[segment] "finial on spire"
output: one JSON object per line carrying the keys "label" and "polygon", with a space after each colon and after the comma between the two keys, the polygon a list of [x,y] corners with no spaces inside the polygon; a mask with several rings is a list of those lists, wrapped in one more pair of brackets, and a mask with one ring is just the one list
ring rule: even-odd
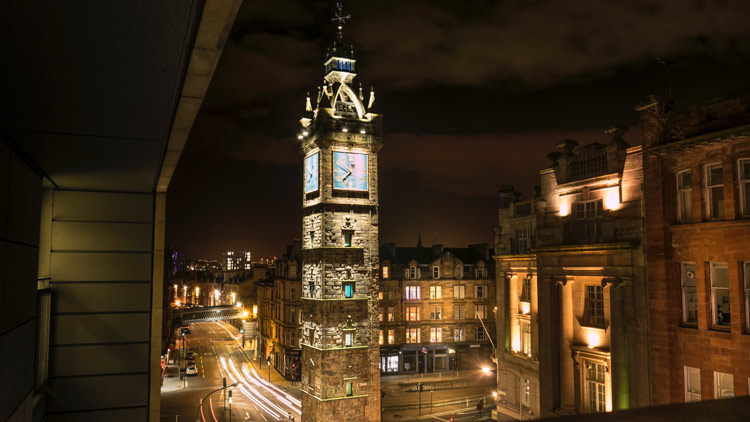
{"label": "finial on spire", "polygon": [[306,98],[306,102],[305,111],[307,112],[311,112],[312,110],[311,100],[309,94],[309,92],[307,92]]}
{"label": "finial on spire", "polygon": [[370,95],[367,108],[370,109],[374,103],[375,99],[374,87],[371,87]]}
{"label": "finial on spire", "polygon": [[338,34],[338,38],[341,39],[343,38],[342,32],[343,26],[347,19],[350,19],[350,15],[343,16],[343,7],[342,3],[338,2],[336,4],[337,11],[332,21],[337,21]]}

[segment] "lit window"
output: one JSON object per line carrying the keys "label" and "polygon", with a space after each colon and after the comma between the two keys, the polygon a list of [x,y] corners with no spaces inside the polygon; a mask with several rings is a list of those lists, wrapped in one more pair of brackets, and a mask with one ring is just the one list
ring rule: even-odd
{"label": "lit window", "polygon": [[585,285],[585,292],[584,317],[584,325],[591,326],[600,327],[604,326],[604,313],[603,290],[602,285]]}
{"label": "lit window", "polygon": [[465,341],[465,332],[464,327],[454,327],[454,341]]}
{"label": "lit window", "polygon": [[723,170],[721,162],[716,164],[708,165],[706,167],[706,188],[708,217],[712,219],[724,219],[724,200],[723,177]]}
{"label": "lit window", "polygon": [[484,340],[485,338],[485,334],[484,330],[482,326],[476,326],[475,329],[475,339],[478,340]]}
{"label": "lit window", "polygon": [[[461,299],[465,298],[465,286],[463,285],[454,285],[453,288],[453,295],[454,299]],[[461,267],[456,267],[459,268]]]}
{"label": "lit window", "polygon": [[603,412],[606,410],[606,397],[605,374],[605,366],[601,363],[584,360],[584,367],[586,395],[586,409],[588,413]]}
{"label": "lit window", "polygon": [[728,267],[727,263],[717,263],[715,262],[710,264],[711,272],[711,282],[712,304],[713,324],[714,328],[721,328],[726,329],[730,327],[731,318],[730,309],[730,295],[729,286]]}
{"label": "lit window", "polygon": [[395,321],[395,314],[394,307],[388,307],[388,321],[391,322]]}
{"label": "lit window", "polygon": [[408,328],[407,331],[407,343],[419,343],[421,342],[420,337],[420,329],[418,328]]}
{"label": "lit window", "polygon": [[354,283],[345,283],[343,284],[344,290],[344,297],[347,298],[353,298],[354,294]]}
{"label": "lit window", "polygon": [[742,216],[750,216],[750,159],[739,160],[739,167],[738,171],[739,175],[739,184],[741,209],[740,210]]}
{"label": "lit window", "polygon": [[430,330],[430,342],[434,343],[438,342],[442,342],[442,327],[431,327]]}
{"label": "lit window", "polygon": [[416,306],[410,306],[406,308],[407,314],[407,320],[410,321],[419,321],[420,319],[420,307]]}
{"label": "lit window", "polygon": [[432,310],[430,314],[430,319],[433,320],[441,320],[442,318],[442,305],[432,305]]}
{"label": "lit window", "polygon": [[383,286],[379,286],[378,297],[379,300],[383,300]]}
{"label": "lit window", "polygon": [[381,309],[379,313],[379,321],[382,322],[383,320],[383,310]]}
{"label": "lit window", "polygon": [[345,333],[344,337],[345,339],[345,347],[349,347],[353,346],[353,334],[351,333]]}
{"label": "lit window", "polygon": [[430,286],[430,299],[441,299],[442,297],[442,287],[440,286]]}
{"label": "lit window", "polygon": [[353,396],[353,383],[351,382],[346,382],[346,396]]}
{"label": "lit window", "polygon": [[409,300],[420,300],[421,298],[420,286],[406,286],[406,299]]}
{"label": "lit window", "polygon": [[454,305],[454,319],[456,320],[460,320],[465,319],[465,309],[464,305]]}
{"label": "lit window", "polygon": [[475,298],[486,298],[487,296],[487,285],[475,285],[474,288],[474,292]]}
{"label": "lit window", "polygon": [[714,386],[715,398],[729,398],[735,396],[734,391],[733,374],[718,372],[714,372]]}
{"label": "lit window", "polygon": [[682,300],[682,312],[683,324],[696,326],[698,322],[698,302],[697,295],[696,272],[695,264],[691,263],[682,263],[681,268]]}
{"label": "lit window", "polygon": [[433,266],[432,269],[432,275],[433,279],[438,279],[440,275],[439,266]]}
{"label": "lit window", "polygon": [[384,279],[388,279],[389,277],[389,267],[387,266],[383,266],[382,269],[382,278]]}
{"label": "lit window", "polygon": [[685,381],[685,402],[692,402],[701,401],[701,394],[700,369],[692,367],[685,366],[685,375],[684,373]]}
{"label": "lit window", "polygon": [[487,305],[481,304],[477,304],[476,307],[476,316],[481,319],[485,319],[488,317],[487,312]]}
{"label": "lit window", "polygon": [[690,169],[677,174],[677,220],[680,222],[690,222],[692,219],[692,179]]}
{"label": "lit window", "polygon": [[352,232],[348,232],[348,231],[343,233],[344,242],[344,246],[347,247],[351,247],[352,245]]}
{"label": "lit window", "polygon": [[383,345],[384,341],[384,339],[383,330],[379,330],[379,345]]}
{"label": "lit window", "polygon": [[393,329],[389,329],[388,332],[388,344],[394,344],[395,342],[395,330]]}

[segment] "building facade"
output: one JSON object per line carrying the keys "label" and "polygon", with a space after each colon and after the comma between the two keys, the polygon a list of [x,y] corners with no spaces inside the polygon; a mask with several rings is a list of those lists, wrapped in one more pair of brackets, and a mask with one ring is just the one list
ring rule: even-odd
{"label": "building facade", "polygon": [[301,372],[300,360],[301,356],[300,346],[302,311],[300,296],[302,292],[301,271],[301,243],[297,240],[291,245],[287,247],[287,252],[281,259],[276,261],[276,272],[274,277],[261,281],[258,286],[259,312],[258,319],[262,345],[261,356],[267,358],[277,371],[288,380],[300,380]]}
{"label": "building facade", "polygon": [[303,182],[302,285],[303,328],[302,333],[302,421],[350,420],[380,421],[380,374],[378,368],[377,317],[378,241],[378,152],[381,147],[382,116],[373,113],[374,94],[371,90],[367,105],[361,90],[357,94],[352,87],[356,73],[356,62],[352,49],[344,45],[342,33],[343,19],[340,8],[338,37],[324,63],[324,87],[318,92],[314,108],[309,96],[298,136],[304,158]]}
{"label": "building facade", "polygon": [[536,238],[537,223],[547,204],[538,197],[531,200],[521,202],[515,201],[517,194],[510,188],[500,192],[501,199],[495,249],[496,253],[495,259],[497,275],[498,335],[497,367],[498,371],[498,408],[502,408],[505,413],[514,417],[520,413],[530,418],[540,415],[539,344],[539,319],[538,268],[536,254],[531,252]]}
{"label": "building facade", "polygon": [[222,254],[222,263],[224,271],[252,270],[252,264],[251,257],[252,255],[250,251],[227,251]]}
{"label": "building facade", "polygon": [[646,225],[650,323],[651,383],[654,404],[685,402],[744,395],[748,395],[750,384],[750,162],[750,91],[741,92],[679,110],[670,110],[669,105],[655,100],[639,109],[642,113],[645,180]]}
{"label": "building facade", "polygon": [[489,260],[491,252],[487,244],[470,246],[466,248],[444,248],[442,244],[423,248],[421,240],[416,247],[399,247],[391,243],[383,245],[380,252],[379,315],[380,370],[382,374],[419,374],[464,369],[477,370],[491,362],[493,343],[489,336],[495,336],[495,318],[494,269]]}
{"label": "building facade", "polygon": [[629,147],[622,137],[623,128],[613,128],[609,145],[595,143],[577,148],[576,141],[566,140],[557,145],[561,152],[550,154],[554,166],[541,172],[541,192],[533,201],[517,202],[512,198],[506,209],[501,209],[497,240],[499,254],[496,258],[499,308],[498,336],[506,351],[498,356],[498,388],[512,412],[500,403],[497,410],[517,415],[519,407],[530,417],[599,412],[642,406],[649,404],[648,369],[638,363],[648,359],[645,272],[643,249],[642,157],[640,147]]}

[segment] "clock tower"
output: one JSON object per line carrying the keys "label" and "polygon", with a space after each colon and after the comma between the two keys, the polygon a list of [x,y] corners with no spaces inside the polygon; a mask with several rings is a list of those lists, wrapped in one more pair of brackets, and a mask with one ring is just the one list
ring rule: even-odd
{"label": "clock tower", "polygon": [[349,16],[342,16],[341,5],[337,3],[338,36],[324,63],[324,80],[313,101],[308,97],[298,136],[304,156],[302,237],[303,241],[302,300],[302,421],[381,421],[378,331],[379,327],[377,294],[378,264],[378,152],[381,147],[382,117],[373,112],[374,91],[370,90],[366,101],[361,86],[353,87],[357,69],[353,48],[344,46],[342,31],[344,22]]}

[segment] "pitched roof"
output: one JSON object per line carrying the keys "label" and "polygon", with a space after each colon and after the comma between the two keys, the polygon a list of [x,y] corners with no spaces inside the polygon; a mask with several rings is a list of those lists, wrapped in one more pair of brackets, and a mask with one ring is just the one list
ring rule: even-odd
{"label": "pitched roof", "polygon": [[[464,248],[445,248],[440,245],[434,245],[437,247],[397,247],[392,243],[386,243],[380,247],[380,260],[383,261],[387,260],[396,265],[407,265],[410,261],[415,261],[419,264],[429,264],[448,253],[450,253],[466,264],[474,264],[480,261],[488,262],[480,251],[484,248],[487,248],[487,244],[472,245]],[[491,249],[487,249],[491,257],[493,253]]]}

